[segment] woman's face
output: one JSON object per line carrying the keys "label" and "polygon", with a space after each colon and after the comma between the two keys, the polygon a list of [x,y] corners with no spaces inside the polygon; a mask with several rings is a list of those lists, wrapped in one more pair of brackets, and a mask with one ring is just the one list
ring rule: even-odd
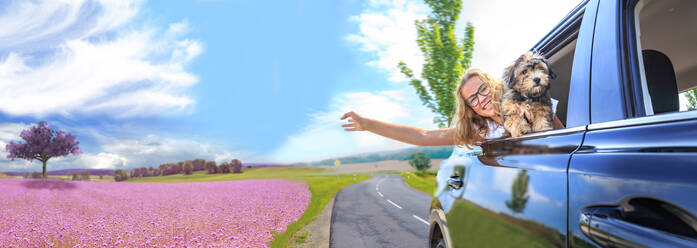
{"label": "woman's face", "polygon": [[[493,117],[495,114],[493,107],[491,89],[483,90],[485,88],[479,88],[488,86],[483,86],[484,82],[480,78],[476,76],[471,76],[465,83],[462,88],[460,93],[464,98],[468,105],[479,115],[485,117]],[[481,92],[478,95],[477,92]]]}

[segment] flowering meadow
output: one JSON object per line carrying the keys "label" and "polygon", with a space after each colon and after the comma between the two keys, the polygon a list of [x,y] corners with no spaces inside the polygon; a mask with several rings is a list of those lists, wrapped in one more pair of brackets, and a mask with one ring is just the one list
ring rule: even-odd
{"label": "flowering meadow", "polygon": [[289,224],[295,221],[303,214],[311,198],[307,184],[303,183],[276,179],[272,180],[253,180],[189,183],[137,183],[46,181],[31,179],[0,179],[0,247],[265,247],[273,240],[272,231],[283,232]]}

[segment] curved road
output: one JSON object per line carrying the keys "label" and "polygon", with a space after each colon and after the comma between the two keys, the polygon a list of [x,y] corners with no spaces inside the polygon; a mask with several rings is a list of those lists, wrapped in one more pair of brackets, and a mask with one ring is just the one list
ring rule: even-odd
{"label": "curved road", "polygon": [[330,247],[340,248],[345,247],[428,247],[428,213],[432,196],[412,188],[404,183],[400,175],[378,175],[371,179],[346,187],[337,193],[333,209],[330,236]]}

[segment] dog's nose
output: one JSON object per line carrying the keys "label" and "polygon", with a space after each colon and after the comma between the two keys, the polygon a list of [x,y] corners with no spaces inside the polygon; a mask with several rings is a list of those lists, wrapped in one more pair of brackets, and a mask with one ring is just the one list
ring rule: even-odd
{"label": "dog's nose", "polygon": [[540,82],[540,78],[538,77],[536,77],[532,80],[537,84],[541,83]]}

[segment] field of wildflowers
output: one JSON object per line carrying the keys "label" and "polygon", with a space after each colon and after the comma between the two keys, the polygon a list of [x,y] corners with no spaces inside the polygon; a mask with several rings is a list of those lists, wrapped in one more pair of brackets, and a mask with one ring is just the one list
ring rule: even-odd
{"label": "field of wildflowers", "polygon": [[312,197],[306,183],[275,179],[186,183],[137,183],[46,181],[31,179],[1,179],[0,184],[0,247],[265,247],[273,240],[272,231],[283,232],[289,224],[295,221],[302,215]]}

